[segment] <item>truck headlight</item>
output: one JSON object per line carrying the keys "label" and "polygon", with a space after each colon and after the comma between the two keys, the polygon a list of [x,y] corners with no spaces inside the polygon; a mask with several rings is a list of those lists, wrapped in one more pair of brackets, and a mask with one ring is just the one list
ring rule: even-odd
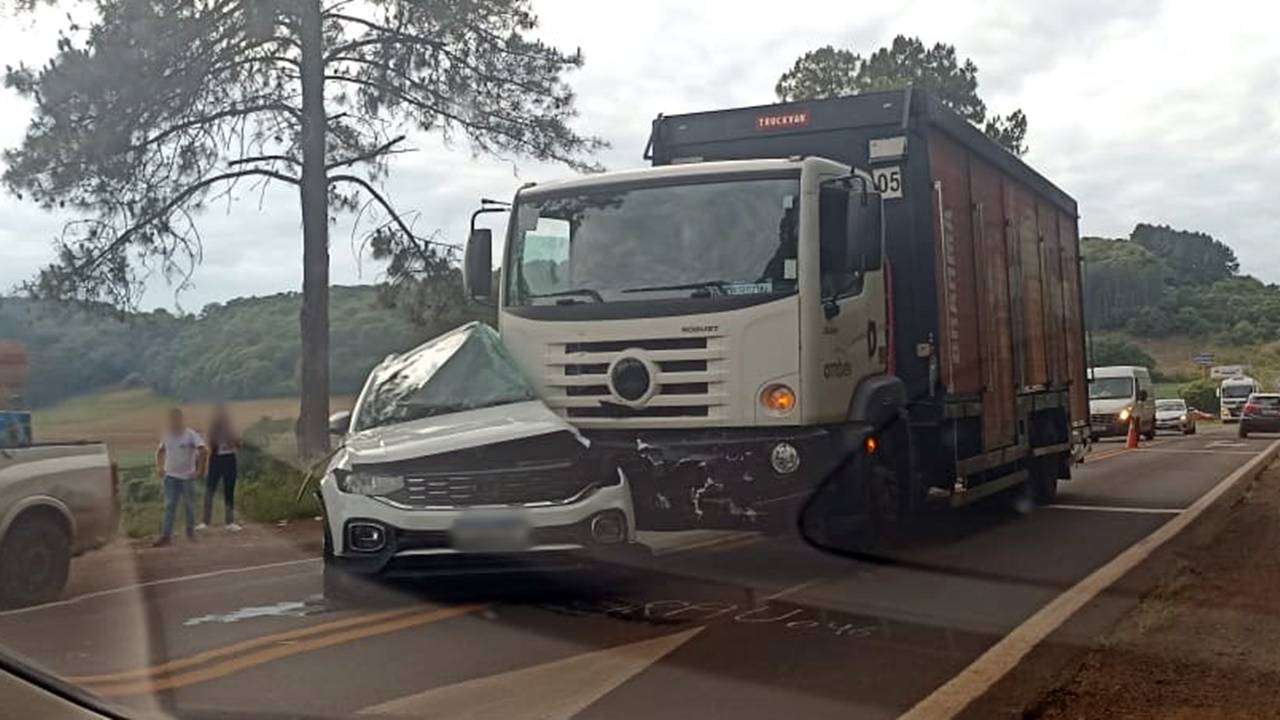
{"label": "truck headlight", "polygon": [[1119,422],[1127,422],[1131,414],[1131,408],[1125,408],[1120,411],[1118,416]]}
{"label": "truck headlight", "polygon": [[339,471],[335,473],[335,478],[338,488],[344,492],[363,495],[383,495],[392,493],[404,487],[404,478],[399,476],[355,471],[344,472]]}

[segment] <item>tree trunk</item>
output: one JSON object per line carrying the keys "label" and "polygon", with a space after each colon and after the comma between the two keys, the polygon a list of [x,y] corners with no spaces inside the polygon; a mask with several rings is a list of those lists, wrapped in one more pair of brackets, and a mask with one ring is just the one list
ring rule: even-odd
{"label": "tree trunk", "polygon": [[301,401],[297,432],[299,455],[304,460],[313,460],[328,452],[329,440],[327,422],[329,410],[329,317],[328,196],[327,190],[324,85],[323,38],[320,0],[303,0],[300,4],[301,79],[302,93],[302,146],[301,200],[303,227],[303,298],[300,316],[301,344]]}

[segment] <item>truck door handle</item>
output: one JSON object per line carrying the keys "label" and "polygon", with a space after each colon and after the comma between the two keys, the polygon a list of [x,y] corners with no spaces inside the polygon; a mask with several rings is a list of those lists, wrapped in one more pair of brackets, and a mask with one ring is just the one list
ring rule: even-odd
{"label": "truck door handle", "polygon": [[874,321],[868,321],[868,328],[867,336],[868,354],[869,357],[874,357],[878,347],[878,339],[877,326]]}

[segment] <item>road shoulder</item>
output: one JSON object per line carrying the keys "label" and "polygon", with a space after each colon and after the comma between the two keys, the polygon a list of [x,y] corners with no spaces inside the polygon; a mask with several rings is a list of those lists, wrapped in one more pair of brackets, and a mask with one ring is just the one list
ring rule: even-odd
{"label": "road shoulder", "polygon": [[[1220,686],[1194,703],[1189,695],[1168,695],[1180,701],[1150,703],[1171,689],[1196,684],[1189,672],[1196,659],[1173,652],[1175,637],[1197,646],[1211,630],[1247,638],[1252,634],[1251,623],[1280,624],[1273,611],[1264,611],[1280,587],[1280,562],[1263,551],[1280,543],[1280,529],[1273,527],[1280,507],[1280,466],[1273,466],[1224,494],[1181,534],[1156,552],[1039,645],[1021,664],[959,715],[963,718],[1183,717],[1170,709],[1209,708],[1203,701],[1227,691]],[[1257,585],[1260,596],[1240,595],[1239,603],[1252,603],[1250,614],[1223,625],[1215,608],[1235,608],[1237,589],[1228,582],[1229,572],[1241,572],[1239,563],[1254,563],[1249,571],[1270,573],[1272,585]],[[1199,670],[1229,676],[1236,661],[1228,654],[1215,663],[1199,663]],[[1253,717],[1258,715],[1232,705],[1213,717]],[[1274,706],[1277,678],[1261,688]],[[1257,642],[1276,647],[1275,635],[1258,633]],[[1252,675],[1238,682],[1258,682]],[[1248,526],[1254,535],[1242,532]]]}

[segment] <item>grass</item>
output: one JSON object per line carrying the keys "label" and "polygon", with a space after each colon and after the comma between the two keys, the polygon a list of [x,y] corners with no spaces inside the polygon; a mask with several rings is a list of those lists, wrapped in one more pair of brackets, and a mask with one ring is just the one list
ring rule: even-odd
{"label": "grass", "polygon": [[[104,442],[122,473],[121,531],[130,537],[147,537],[159,533],[162,514],[163,492],[153,466],[154,452],[167,409],[179,403],[143,388],[109,391],[75,397],[57,405],[33,412],[33,432],[38,442],[50,442],[91,440]],[[310,517],[320,514],[317,502],[308,494],[300,503],[295,498],[303,476],[296,463],[296,444],[293,431],[297,410],[297,398],[263,398],[228,402],[234,423],[240,428],[246,445],[240,454],[240,477],[236,490],[237,517],[267,523],[295,517]],[[201,431],[206,426],[212,406],[207,403],[182,404],[189,423]],[[195,499],[197,517],[202,513],[204,481],[196,480]],[[351,408],[352,397],[337,397],[330,402],[334,410]],[[215,499],[213,518],[223,518],[221,494]]]}

